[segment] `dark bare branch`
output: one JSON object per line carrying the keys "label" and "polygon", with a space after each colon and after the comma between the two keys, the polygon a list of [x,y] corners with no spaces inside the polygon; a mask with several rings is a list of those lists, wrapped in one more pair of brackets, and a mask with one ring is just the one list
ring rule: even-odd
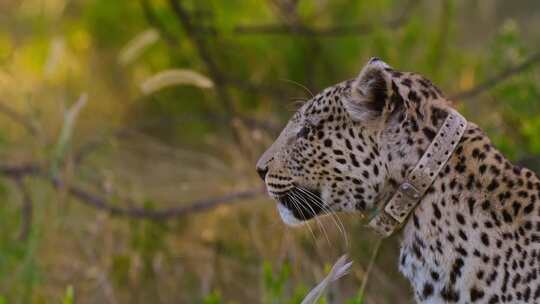
{"label": "dark bare branch", "polygon": [[261,195],[264,193],[262,189],[234,192],[222,196],[206,199],[198,200],[182,206],[158,210],[149,209],[134,207],[125,208],[114,206],[104,198],[86,191],[78,187],[70,186],[67,191],[74,197],[78,199],[85,204],[107,212],[114,216],[123,216],[133,218],[157,220],[165,220],[183,216],[190,214],[202,212],[219,206],[237,203],[243,200],[250,199]]}
{"label": "dark bare branch", "polygon": [[149,25],[158,30],[161,34],[165,41],[171,44],[177,44],[178,40],[176,36],[168,30],[155,13],[155,12],[149,0],[140,0],[140,2],[144,16]]}
{"label": "dark bare branch", "polygon": [[25,163],[27,164],[14,165],[10,165],[0,164],[0,174],[4,175],[10,178],[19,178],[28,175],[37,175],[41,173],[40,165],[36,163]]}
{"label": "dark bare branch", "polygon": [[[121,216],[140,219],[161,220],[166,220],[181,217],[186,215],[210,210],[216,207],[224,205],[229,205],[260,196],[265,193],[263,189],[258,189],[234,192],[220,196],[211,198],[198,200],[188,203],[178,203],[182,206],[155,210],[138,207],[122,207],[116,206],[103,196],[86,190],[79,186],[64,184],[61,180],[50,175],[37,164],[25,164],[21,165],[0,165],[0,174],[17,181],[26,176],[41,178],[50,181],[55,188],[59,189],[64,187],[68,194],[78,199],[78,201],[84,204],[109,213],[114,216]],[[124,200],[126,205],[134,205],[135,203],[128,200]],[[24,199],[26,200],[30,197],[29,195]]]}
{"label": "dark bare branch", "polygon": [[455,100],[462,100],[471,98],[476,96],[480,94],[485,91],[489,90],[507,79],[528,69],[536,64],[540,63],[540,52],[537,52],[527,58],[520,64],[512,66],[498,74],[488,79],[476,86],[471,89],[456,93],[451,95],[450,99]]}
{"label": "dark bare branch", "polygon": [[378,27],[382,27],[390,29],[395,29],[406,23],[409,19],[410,13],[419,2],[418,0],[412,0],[407,2],[404,6],[403,12],[396,17],[381,24],[366,24],[344,25],[338,25],[330,27],[320,28],[312,27],[297,23],[291,24],[274,24],[252,25],[244,25],[235,27],[233,32],[236,34],[251,35],[259,35],[263,34],[270,35],[288,35],[311,36],[331,37],[340,36],[363,35],[368,34]]}
{"label": "dark bare branch", "polygon": [[170,6],[172,7],[173,11],[182,25],[189,39],[193,42],[200,57],[205,64],[211,77],[215,84],[215,88],[219,99],[223,102],[228,113],[230,116],[235,113],[232,101],[225,87],[225,78],[217,63],[212,56],[209,50],[209,48],[206,42],[200,34],[197,27],[192,21],[191,16],[183,6],[179,0],[169,0]]}
{"label": "dark bare branch", "polygon": [[[248,25],[238,26],[234,28],[234,34],[251,35],[287,35],[310,36],[329,36],[327,37],[339,36],[364,35],[373,31],[376,25],[366,24],[362,24],[343,26],[337,26],[322,28],[318,28],[300,25],[296,26],[292,26],[285,24],[265,24],[261,25]],[[396,28],[403,24],[405,20],[397,19],[384,24],[383,26],[389,28]]]}
{"label": "dark bare branch", "polygon": [[[190,21],[196,18],[197,11],[190,14],[177,2],[176,14],[180,18],[189,38],[196,38],[196,41],[192,39],[199,53],[200,57],[208,68],[210,76],[214,82],[218,85],[217,92],[218,98],[226,103],[232,104],[232,99],[226,90],[226,87],[237,89],[249,93],[272,98],[278,102],[286,102],[289,100],[287,90],[282,87],[278,86],[259,83],[255,83],[246,78],[242,78],[226,73],[219,69],[217,63],[210,55],[208,44],[201,38],[211,35],[215,35],[219,32],[216,29],[208,27],[203,27]],[[169,45],[174,48],[178,45],[179,41],[177,37],[166,27],[156,14],[149,0],[140,0],[143,13],[148,24],[159,31]],[[230,113],[226,113],[228,117]],[[182,20],[188,20],[187,22]]]}
{"label": "dark bare branch", "polygon": [[32,200],[31,195],[26,186],[22,177],[18,177],[13,179],[21,195],[22,202],[21,217],[21,227],[18,238],[19,240],[23,241],[27,240],[30,233],[33,217],[33,204]]}

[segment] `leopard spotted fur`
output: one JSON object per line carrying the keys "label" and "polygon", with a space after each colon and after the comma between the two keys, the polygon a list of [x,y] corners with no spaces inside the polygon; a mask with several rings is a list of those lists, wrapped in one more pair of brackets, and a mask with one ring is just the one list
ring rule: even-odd
{"label": "leopard spotted fur", "polygon": [[[381,208],[421,157],[447,115],[451,104],[430,81],[418,74],[397,71],[375,58],[369,61],[357,78],[328,88],[304,104],[292,118],[273,145],[266,151],[257,164],[257,168],[267,187],[269,194],[277,200],[281,217],[287,224],[295,225],[325,213],[338,211],[366,213],[376,208]],[[515,166],[500,153],[481,129],[473,123],[468,123],[466,133],[448,162],[400,231],[401,245],[399,268],[412,284],[417,301],[422,303],[540,303],[540,180],[531,170]]]}

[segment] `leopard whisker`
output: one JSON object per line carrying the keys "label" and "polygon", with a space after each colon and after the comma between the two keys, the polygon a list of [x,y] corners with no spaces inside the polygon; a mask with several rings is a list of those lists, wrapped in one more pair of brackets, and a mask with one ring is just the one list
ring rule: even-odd
{"label": "leopard whisker", "polygon": [[[294,208],[301,213],[304,218],[305,218],[305,216],[302,210],[299,206],[299,203],[294,196],[290,195],[292,194],[292,191],[289,195],[288,193],[287,196],[291,201],[291,204],[292,202]],[[308,221],[306,221],[306,223],[314,241],[315,242],[316,242],[316,238],[312,228],[311,227]]]}
{"label": "leopard whisker", "polygon": [[313,98],[315,96],[311,90],[304,85],[300,83],[293,80],[285,79],[278,79],[284,82],[288,82],[289,83],[294,84],[305,90],[306,92],[310,94],[311,98]]}
{"label": "leopard whisker", "polygon": [[344,239],[347,248],[348,246],[349,248],[349,243],[345,227],[341,219],[338,214],[329,209],[328,204],[324,201],[318,196],[312,193],[310,190],[303,187],[297,186],[299,190],[304,192],[311,197],[314,201],[314,203],[318,205],[325,213],[326,214],[330,215],[334,223],[342,235]]}
{"label": "leopard whisker", "polygon": [[314,209],[310,206],[308,199],[299,193],[292,191],[292,195],[297,197],[300,202],[310,209],[314,216],[315,220],[317,223],[320,229],[323,233],[324,234],[326,239],[329,246],[333,246],[332,245],[330,241],[330,238],[328,237],[327,230],[323,222],[318,218],[316,213]]}

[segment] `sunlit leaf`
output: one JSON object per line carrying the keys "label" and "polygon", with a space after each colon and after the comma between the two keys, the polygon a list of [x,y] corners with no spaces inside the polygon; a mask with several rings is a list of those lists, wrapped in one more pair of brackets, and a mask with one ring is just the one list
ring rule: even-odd
{"label": "sunlit leaf", "polygon": [[166,70],[158,73],[145,80],[141,85],[141,89],[144,94],[150,94],[159,90],[166,87],[177,85],[190,85],[202,88],[208,89],[213,87],[213,82],[208,78],[196,72],[190,70],[180,69],[174,69],[170,70]]}

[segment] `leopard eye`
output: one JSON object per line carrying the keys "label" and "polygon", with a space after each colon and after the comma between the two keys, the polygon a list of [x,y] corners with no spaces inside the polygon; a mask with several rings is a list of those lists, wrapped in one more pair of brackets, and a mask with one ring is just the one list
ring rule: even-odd
{"label": "leopard eye", "polygon": [[308,137],[310,131],[309,127],[305,126],[301,128],[297,134],[297,138],[307,138],[307,135]]}

